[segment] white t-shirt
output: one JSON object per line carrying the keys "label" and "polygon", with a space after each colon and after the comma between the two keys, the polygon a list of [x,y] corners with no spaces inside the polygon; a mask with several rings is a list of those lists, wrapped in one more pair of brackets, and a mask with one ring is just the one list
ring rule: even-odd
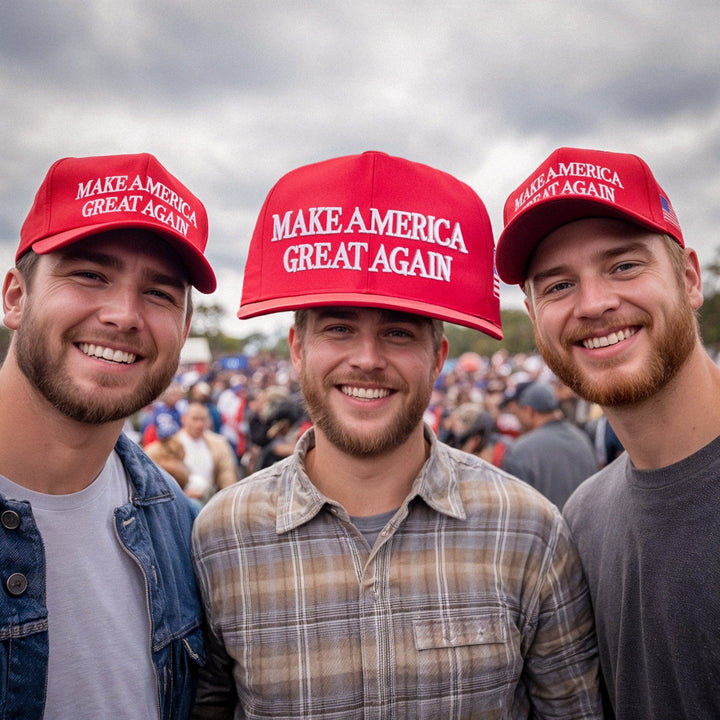
{"label": "white t-shirt", "polygon": [[115,533],[113,509],[129,501],[128,481],[119,458],[113,451],[101,473],[92,484],[80,492],[66,495],[48,495],[27,490],[0,476],[0,492],[8,498],[29,501],[45,547],[47,604],[49,619],[49,651],[48,684],[44,718],[48,720],[96,720],[103,718],[134,720],[159,717],[155,672],[150,653],[150,618],[144,578],[137,563],[124,549]]}
{"label": "white t-shirt", "polygon": [[191,489],[197,491],[205,501],[209,498],[214,488],[214,467],[213,458],[209,446],[203,437],[196,439],[192,438],[185,430],[180,430],[176,435],[185,449],[184,463],[190,468],[190,477],[186,491]]}

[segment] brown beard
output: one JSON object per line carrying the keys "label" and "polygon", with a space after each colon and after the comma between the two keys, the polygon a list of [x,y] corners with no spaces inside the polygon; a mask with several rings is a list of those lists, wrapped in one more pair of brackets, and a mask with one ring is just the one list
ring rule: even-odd
{"label": "brown beard", "polygon": [[[539,352],[547,364],[559,379],[583,398],[604,407],[617,407],[637,404],[654,395],[674,377],[687,360],[698,340],[697,319],[685,293],[680,293],[677,309],[669,319],[667,327],[661,337],[654,338],[651,356],[641,374],[627,378],[621,372],[613,373],[611,380],[599,381],[586,377],[572,360],[571,354],[573,342],[569,340],[563,343],[566,352],[559,352],[543,340],[535,329],[535,337]],[[646,331],[651,332],[654,324],[649,318],[643,326]],[[613,369],[609,365],[608,374]]]}
{"label": "brown beard", "polygon": [[[322,390],[318,390],[308,379],[304,359],[300,371],[300,384],[308,413],[315,427],[325,435],[331,444],[347,455],[362,458],[378,457],[386,454],[403,444],[422,421],[423,415],[430,400],[432,389],[432,378],[430,378],[427,387],[419,388],[412,396],[410,404],[403,413],[395,418],[395,422],[389,423],[385,431],[372,436],[364,436],[353,434],[347,431],[328,406],[326,399],[326,393],[332,392],[337,384],[330,377],[323,382]],[[378,379],[374,378],[375,382],[382,384]]]}
{"label": "brown beard", "polygon": [[[67,417],[78,422],[96,425],[124,419],[152,402],[170,383],[178,366],[178,358],[148,374],[135,392],[120,399],[106,400],[101,390],[91,395],[80,392],[72,377],[62,373],[51,356],[43,329],[37,326],[32,310],[32,305],[28,300],[22,322],[15,332],[14,343],[14,353],[19,368],[37,390],[54,408]],[[108,388],[116,384],[108,379]]]}

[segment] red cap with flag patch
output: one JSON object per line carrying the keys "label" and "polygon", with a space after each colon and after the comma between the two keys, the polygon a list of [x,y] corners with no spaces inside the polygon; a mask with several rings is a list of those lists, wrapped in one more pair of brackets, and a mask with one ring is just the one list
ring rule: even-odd
{"label": "red cap with flag patch", "polygon": [[507,284],[523,284],[526,278],[528,264],[533,251],[548,234],[563,225],[584,218],[607,217],[627,220],[653,231],[669,235],[684,247],[684,242],[680,226],[667,195],[657,182],[647,164],[636,155],[575,148],[558,148],[507,198],[504,208],[504,229],[498,241],[496,262],[499,275]]}
{"label": "red cap with flag patch", "polygon": [[138,228],[149,230],[168,242],[178,254],[186,267],[191,283],[202,293],[212,293],[216,287],[216,277],[204,254],[208,236],[208,222],[206,210],[200,200],[172,175],[150,154],[118,155],[60,159],[52,165],[36,195],[31,209],[21,229],[21,238],[15,260],[31,249],[38,254],[46,254],[93,235],[115,229]]}
{"label": "red cap with flag patch", "polygon": [[443,171],[371,150],[362,154],[337,158],[298,168],[281,178],[266,197],[252,237],[244,277],[239,319],[315,306],[346,305],[385,308],[425,315],[480,330],[500,340],[499,281],[494,269],[494,243],[490,221],[483,203],[470,187]]}

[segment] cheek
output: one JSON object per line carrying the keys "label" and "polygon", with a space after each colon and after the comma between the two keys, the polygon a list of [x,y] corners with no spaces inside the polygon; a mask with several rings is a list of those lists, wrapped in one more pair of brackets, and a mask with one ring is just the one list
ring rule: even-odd
{"label": "cheek", "polygon": [[536,333],[544,338],[553,337],[559,335],[565,323],[567,313],[558,307],[546,307],[541,305],[535,307],[531,319]]}
{"label": "cheek", "polygon": [[155,318],[151,321],[150,326],[159,346],[165,344],[172,346],[184,343],[187,330],[184,318],[172,316]]}

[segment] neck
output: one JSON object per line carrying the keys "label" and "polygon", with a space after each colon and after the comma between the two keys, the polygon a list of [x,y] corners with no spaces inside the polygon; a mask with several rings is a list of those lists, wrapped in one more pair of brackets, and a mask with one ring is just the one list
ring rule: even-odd
{"label": "neck", "polygon": [[428,444],[424,437],[422,423],[401,446],[382,456],[367,458],[348,455],[330,443],[326,437],[316,429],[315,434],[316,445],[306,456],[305,467],[309,478],[321,493],[342,505],[350,515],[357,516],[375,515],[398,508],[404,501],[430,452]]}
{"label": "neck", "polygon": [[52,494],[63,494],[77,492],[88,486],[102,470],[122,429],[124,421],[95,425],[80,423],[64,416],[48,403],[30,384],[9,355],[0,371],[0,473],[17,484],[37,492]]}
{"label": "neck", "polygon": [[720,435],[720,410],[716,401],[720,394],[720,370],[699,344],[679,372],[660,392],[644,401],[633,406],[604,408],[607,418],[635,466],[640,469],[655,469],[665,467],[692,455]]}

